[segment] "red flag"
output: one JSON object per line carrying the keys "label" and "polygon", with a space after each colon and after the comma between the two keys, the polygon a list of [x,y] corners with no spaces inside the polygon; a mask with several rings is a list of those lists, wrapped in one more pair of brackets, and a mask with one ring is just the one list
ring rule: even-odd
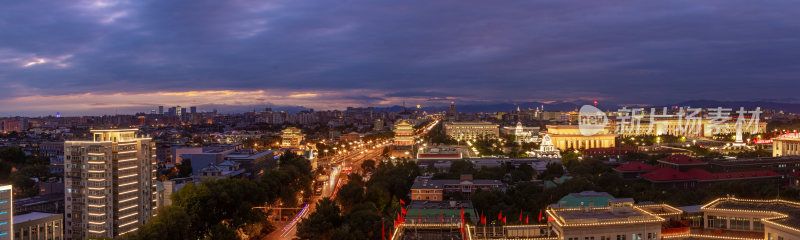
{"label": "red flag", "polygon": [[529,222],[529,218],[526,214],[525,221],[525,223],[528,224]]}
{"label": "red flag", "polygon": [[463,207],[460,208],[461,222],[461,227],[460,227],[462,234],[464,231],[464,221],[465,223],[464,216]]}
{"label": "red flag", "polygon": [[382,220],[382,240],[385,240],[385,227],[384,220]]}
{"label": "red flag", "polygon": [[403,215],[406,215],[407,213],[407,209],[403,208],[401,208],[401,211]]}
{"label": "red flag", "polygon": [[443,224],[443,212],[440,212],[440,220]]}
{"label": "red flag", "polygon": [[519,222],[522,222],[522,211],[520,211],[519,218]]}
{"label": "red flag", "polygon": [[418,219],[421,223],[421,213],[418,213]]}
{"label": "red flag", "polygon": [[540,209],[538,221],[541,222],[542,220],[542,210]]}
{"label": "red flag", "polygon": [[502,220],[502,211],[500,211],[498,215],[498,221]]}
{"label": "red flag", "polygon": [[503,217],[502,222],[505,224],[507,222],[506,219],[507,221],[506,217]]}
{"label": "red flag", "polygon": [[400,204],[405,205],[406,203],[401,199],[399,200]]}
{"label": "red flag", "polygon": [[480,214],[480,220],[482,224],[485,224],[485,220],[482,211]]}

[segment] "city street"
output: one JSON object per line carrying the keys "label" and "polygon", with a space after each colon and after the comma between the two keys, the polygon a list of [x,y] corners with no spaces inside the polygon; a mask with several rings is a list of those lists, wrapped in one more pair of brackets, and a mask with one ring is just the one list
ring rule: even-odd
{"label": "city street", "polygon": [[321,195],[317,196],[312,196],[308,205],[303,207],[303,209],[288,221],[279,222],[275,222],[276,226],[276,230],[264,239],[277,240],[291,239],[295,238],[297,231],[297,226],[302,220],[315,211],[317,201],[325,197],[329,197],[335,199],[337,191],[342,185],[346,184],[348,174],[352,172],[360,172],[360,165],[364,160],[373,159],[379,159],[385,144],[381,143],[372,147],[367,147],[363,145],[359,147],[355,147],[351,150],[342,154],[338,154],[330,157],[331,165],[333,170],[329,173],[328,180],[323,186],[323,191]]}

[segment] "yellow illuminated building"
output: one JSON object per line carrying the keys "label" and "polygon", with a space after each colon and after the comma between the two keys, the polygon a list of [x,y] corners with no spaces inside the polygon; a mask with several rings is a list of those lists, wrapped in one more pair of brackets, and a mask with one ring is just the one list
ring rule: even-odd
{"label": "yellow illuminated building", "polygon": [[445,133],[452,138],[458,141],[475,139],[480,137],[497,138],[499,135],[499,125],[488,122],[445,122],[444,127]]}
{"label": "yellow illuminated building", "polygon": [[547,134],[550,136],[553,146],[559,150],[576,149],[603,148],[614,147],[616,134],[611,133],[611,127],[607,127],[596,134],[589,136],[582,135],[578,125],[547,125]]}
{"label": "yellow illuminated building", "polygon": [[[651,135],[669,135],[691,137],[712,137],[716,134],[732,134],[736,133],[736,121],[730,121],[720,124],[712,124],[711,119],[694,120],[688,121],[685,119],[658,119],[652,125],[646,116],[642,121],[637,124],[631,125],[625,125],[625,129],[620,129],[620,125],[614,126],[614,133],[624,136]],[[759,134],[766,132],[766,122],[759,122],[758,124],[748,125],[746,121],[742,124],[742,133],[754,133]]]}
{"label": "yellow illuminated building", "polygon": [[281,140],[281,148],[301,148],[301,144],[304,140],[305,134],[303,134],[301,130],[295,127],[289,127],[283,130],[282,129]]}
{"label": "yellow illuminated building", "polygon": [[773,157],[790,156],[796,156],[800,155],[800,138],[794,137],[779,137],[777,138],[773,138],[773,144],[772,142],[773,150]]}
{"label": "yellow illuminated building", "polygon": [[399,121],[394,127],[394,134],[393,145],[398,146],[410,146],[414,144],[414,132],[413,125],[408,122],[408,121],[404,119]]}

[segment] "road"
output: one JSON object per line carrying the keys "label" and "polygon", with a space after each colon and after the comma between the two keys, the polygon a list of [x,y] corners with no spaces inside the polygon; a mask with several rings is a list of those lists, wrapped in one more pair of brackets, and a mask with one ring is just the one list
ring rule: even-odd
{"label": "road", "polygon": [[[325,158],[329,162],[333,169],[329,174],[328,182],[323,187],[323,193],[319,196],[312,197],[307,205],[288,222],[275,222],[277,230],[269,235],[264,239],[277,240],[286,240],[295,238],[297,230],[297,225],[310,214],[315,211],[317,201],[325,197],[335,198],[339,188],[347,182],[347,175],[352,172],[359,173],[363,172],[361,168],[363,161],[371,159],[380,159],[384,147],[389,145],[389,140],[384,140],[376,143],[368,142],[360,142],[353,144],[341,145],[343,149],[339,149],[341,152]],[[420,138],[428,133],[434,126],[441,121],[435,120],[419,130],[415,135]]]}
{"label": "road", "polygon": [[368,148],[366,144],[359,146],[355,146],[346,152],[329,157],[333,170],[329,174],[329,180],[324,184],[322,194],[311,198],[308,205],[303,208],[299,213],[292,217],[290,221],[280,222],[275,222],[276,227],[276,231],[268,235],[265,239],[276,240],[284,240],[293,239],[296,235],[297,229],[297,225],[310,214],[316,210],[316,202],[325,197],[335,198],[339,188],[347,182],[347,174],[354,171],[360,172],[361,163],[365,160],[379,158],[386,143],[380,143]]}

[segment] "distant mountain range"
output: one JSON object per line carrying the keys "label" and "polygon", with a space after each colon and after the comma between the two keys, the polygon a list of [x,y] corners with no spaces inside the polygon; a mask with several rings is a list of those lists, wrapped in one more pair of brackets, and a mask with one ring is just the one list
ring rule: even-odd
{"label": "distant mountain range", "polygon": [[[676,106],[683,107],[691,107],[712,108],[719,107],[737,109],[740,107],[750,110],[760,106],[763,109],[773,109],[777,111],[783,110],[785,112],[800,113],[800,104],[794,103],[785,103],[761,101],[727,101],[705,100],[692,100],[666,105],[638,106],[635,107],[672,107]],[[457,111],[462,112],[476,113],[483,112],[503,112],[517,109],[517,105],[521,109],[529,109],[543,108],[547,111],[571,111],[579,108],[583,105],[592,103],[558,102],[547,103],[535,102],[519,103],[520,104],[506,103],[482,104],[470,104],[460,105],[456,104]],[[627,104],[599,104],[597,107],[603,110],[617,110],[624,106],[633,107]],[[447,110],[450,106],[433,106],[431,107],[422,107],[422,110],[429,112],[438,112]],[[397,112],[402,111],[403,106],[391,106],[393,107],[376,108],[376,111],[385,110],[391,112]]]}
{"label": "distant mountain range", "polygon": [[[646,108],[653,107],[672,107],[676,106],[685,107],[694,107],[711,108],[720,107],[736,109],[743,107],[749,110],[759,107],[763,109],[773,109],[777,111],[783,110],[785,112],[800,113],[800,103],[785,103],[766,101],[727,101],[705,100],[693,100],[665,105],[641,105],[631,106],[631,104],[606,104],[600,103],[597,107],[605,111],[613,111],[622,108],[623,106],[634,107],[642,107]],[[501,112],[505,112],[517,109],[517,105],[521,109],[531,109],[542,108],[546,111],[571,111],[579,108],[585,104],[591,104],[591,102],[562,102],[545,103],[539,102],[511,103],[467,104],[460,105],[456,102],[456,108],[458,112],[476,113]],[[264,110],[264,106],[215,106],[205,105],[204,109],[217,108],[224,109],[221,113],[232,113],[252,111],[260,111]],[[275,111],[285,111],[293,113],[310,109],[302,106],[270,106]],[[445,111],[449,108],[449,104],[444,106],[425,106],[420,109],[429,112],[438,112]],[[388,107],[376,107],[375,111],[399,112],[403,110],[403,106],[397,105]],[[416,106],[407,106],[408,109],[414,109]]]}

